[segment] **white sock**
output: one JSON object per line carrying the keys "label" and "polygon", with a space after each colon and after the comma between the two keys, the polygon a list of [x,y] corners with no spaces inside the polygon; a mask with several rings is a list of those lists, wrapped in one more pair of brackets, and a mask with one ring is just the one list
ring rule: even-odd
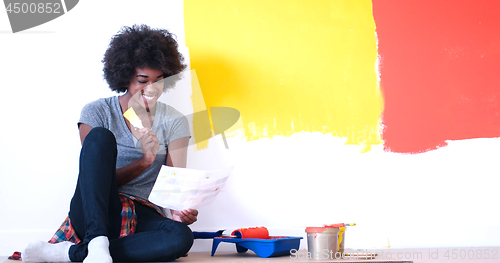
{"label": "white sock", "polygon": [[21,254],[23,262],[70,262],[69,253],[69,247],[75,244],[66,241],[59,243],[53,244],[43,241],[39,241],[34,243],[30,243]]}
{"label": "white sock", "polygon": [[110,255],[109,248],[109,241],[107,237],[105,236],[99,236],[94,238],[89,242],[88,247],[88,252],[87,256],[84,260],[83,262],[86,263],[112,263],[113,261]]}

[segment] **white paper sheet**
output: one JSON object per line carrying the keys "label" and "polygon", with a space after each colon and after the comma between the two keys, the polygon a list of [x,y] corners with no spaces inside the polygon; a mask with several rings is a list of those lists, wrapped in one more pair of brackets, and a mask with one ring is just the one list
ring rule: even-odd
{"label": "white paper sheet", "polygon": [[150,201],[158,205],[175,210],[195,209],[212,203],[224,185],[232,171],[233,167],[219,170],[212,170],[208,171],[173,167],[163,165],[161,169],[152,191],[149,197]]}

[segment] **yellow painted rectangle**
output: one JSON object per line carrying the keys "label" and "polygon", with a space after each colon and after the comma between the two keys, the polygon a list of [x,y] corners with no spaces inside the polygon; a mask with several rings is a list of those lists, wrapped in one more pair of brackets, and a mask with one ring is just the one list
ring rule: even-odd
{"label": "yellow painted rectangle", "polygon": [[184,0],[184,9],[186,42],[190,52],[191,68],[196,70],[207,108],[212,107],[233,107],[240,111],[247,138],[251,140],[279,135],[288,136],[297,132],[319,132],[347,138],[347,144],[358,144],[363,146],[363,151],[369,150],[371,144],[380,144],[379,123],[383,102],[376,75],[377,45],[371,0],[342,0],[314,1],[298,0],[262,1],[216,1]]}

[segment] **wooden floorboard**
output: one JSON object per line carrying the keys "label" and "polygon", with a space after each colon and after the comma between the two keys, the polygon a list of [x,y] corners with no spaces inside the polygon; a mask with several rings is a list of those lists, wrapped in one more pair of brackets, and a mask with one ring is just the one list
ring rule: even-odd
{"label": "wooden floorboard", "polygon": [[[379,255],[374,259],[328,259],[312,260],[307,258],[307,251],[301,250],[300,258],[296,255],[295,257],[289,256],[285,256],[266,258],[261,258],[251,251],[245,253],[229,252],[216,252],[214,256],[210,256],[210,252],[190,252],[187,257],[180,258],[175,262],[229,262],[233,263],[254,262],[295,262],[293,263],[306,262],[312,263],[327,262],[364,263],[374,262],[383,263],[407,263],[411,262],[418,263],[435,263],[439,262],[462,263],[496,263],[500,262],[500,247],[464,247],[460,248],[431,248],[409,249],[386,249],[382,250],[378,249],[369,250],[368,252],[374,252]],[[21,261],[9,260],[5,257],[0,257],[0,262],[7,263],[18,263]]]}

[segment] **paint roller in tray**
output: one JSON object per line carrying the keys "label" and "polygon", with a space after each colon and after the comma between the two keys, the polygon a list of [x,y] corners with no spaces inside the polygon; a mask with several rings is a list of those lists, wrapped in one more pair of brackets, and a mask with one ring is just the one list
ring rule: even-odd
{"label": "paint roller in tray", "polygon": [[251,227],[247,228],[240,228],[233,231],[230,237],[221,236],[213,238],[212,251],[211,256],[214,256],[216,250],[220,242],[234,243],[236,246],[237,253],[243,253],[249,250],[253,251],[257,255],[264,258],[274,256],[281,256],[290,255],[290,250],[294,249],[298,250],[300,245],[300,240],[303,237],[279,236],[270,236],[266,227]]}

